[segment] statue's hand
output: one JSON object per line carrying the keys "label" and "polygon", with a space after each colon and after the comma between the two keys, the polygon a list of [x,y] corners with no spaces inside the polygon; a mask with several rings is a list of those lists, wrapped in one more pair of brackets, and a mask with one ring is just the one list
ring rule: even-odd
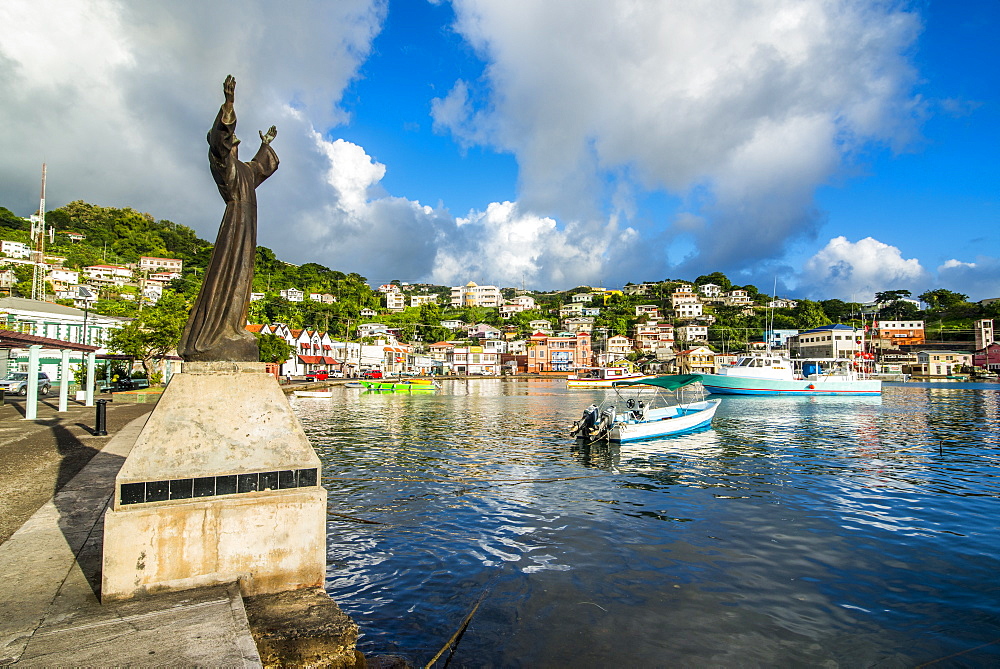
{"label": "statue's hand", "polygon": [[223,86],[226,103],[232,104],[234,100],[234,96],[236,81],[233,75],[228,75]]}
{"label": "statue's hand", "polygon": [[266,134],[262,131],[259,131],[259,133],[261,140],[264,144],[270,144],[272,140],[276,137],[277,132],[276,128],[273,124],[269,129]]}

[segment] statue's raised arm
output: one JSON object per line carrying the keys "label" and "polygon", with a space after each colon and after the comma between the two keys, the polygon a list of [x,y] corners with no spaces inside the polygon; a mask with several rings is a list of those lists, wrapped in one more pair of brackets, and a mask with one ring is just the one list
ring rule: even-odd
{"label": "statue's raised arm", "polygon": [[256,250],[257,207],[255,188],[277,170],[279,160],[270,145],[278,132],[273,125],[266,134],[261,131],[261,147],[251,162],[239,161],[237,149],[240,142],[235,133],[236,119],[234,104],[236,79],[230,74],[223,84],[224,101],[208,136],[210,169],[226,207],[203,284],[191,312],[178,348],[179,355],[186,361],[259,361],[259,353],[255,337],[246,330],[246,316],[253,279],[253,266]]}

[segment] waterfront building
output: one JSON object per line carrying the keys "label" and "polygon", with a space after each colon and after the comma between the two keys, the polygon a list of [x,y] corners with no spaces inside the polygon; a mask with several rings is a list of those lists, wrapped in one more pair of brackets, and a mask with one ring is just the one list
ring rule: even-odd
{"label": "waterfront building", "polygon": [[441,368],[450,370],[450,366],[446,364],[448,360],[448,352],[455,347],[452,343],[445,341],[439,341],[429,346],[428,349],[429,355],[431,359],[437,362]]}
{"label": "waterfront building", "polygon": [[700,346],[677,352],[675,360],[679,373],[686,374],[698,373],[711,374],[716,373],[716,354],[705,346]]}
{"label": "waterfront building", "polygon": [[599,344],[595,342],[593,348],[594,366],[605,367],[610,366],[619,361],[626,359],[629,354],[633,352],[635,346],[633,340],[623,335],[613,335],[600,340]]}
{"label": "waterfront building", "polygon": [[[3,296],[0,300],[0,328],[34,336],[98,346],[97,356],[106,356],[108,352],[105,343],[113,331],[123,326],[128,320],[100,315],[82,310],[42,301]],[[11,372],[26,371],[28,363],[28,349],[0,349],[0,376]],[[58,380],[61,358],[58,350],[42,349],[40,361],[40,371],[46,372],[53,381]]]}
{"label": "waterfront building", "polygon": [[853,357],[854,353],[861,352],[865,333],[863,329],[858,329],[842,324],[835,324],[804,331],[787,339],[791,355],[795,357],[812,358],[835,358],[839,357],[846,358]]}
{"label": "waterfront building", "polygon": [[984,347],[975,351],[973,357],[973,365],[980,369],[996,373],[1000,372],[1000,343],[993,342]]}
{"label": "waterfront building", "polygon": [[962,372],[964,367],[973,364],[973,354],[968,352],[960,351],[934,350],[917,351],[917,363],[911,367],[910,374],[916,376],[950,377]]}
{"label": "waterfront building", "polygon": [[575,335],[557,336],[552,336],[540,333],[531,336],[528,341],[528,373],[558,372],[568,372],[578,367],[592,366],[591,338],[589,333],[582,332]]}
{"label": "waterfront building", "polygon": [[462,375],[475,375],[492,376],[500,374],[500,353],[486,349],[481,346],[457,346],[451,348],[447,353],[446,363],[450,368],[452,373]]}
{"label": "waterfront building", "polygon": [[994,332],[993,319],[981,319],[976,322],[974,330],[975,332],[975,349],[984,349],[996,341]]}
{"label": "waterfront building", "polygon": [[924,321],[912,320],[876,320],[874,326],[875,343],[881,348],[897,348],[903,345],[922,345],[925,341],[925,326]]}
{"label": "waterfront building", "polygon": [[506,349],[503,353],[512,355],[523,356],[527,357],[527,344],[526,340],[520,339],[513,340],[506,340]]}

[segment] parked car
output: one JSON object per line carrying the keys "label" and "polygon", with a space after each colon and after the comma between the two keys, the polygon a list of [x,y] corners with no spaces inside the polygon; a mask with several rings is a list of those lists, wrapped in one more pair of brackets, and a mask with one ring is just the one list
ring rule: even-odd
{"label": "parked car", "polygon": [[383,378],[382,370],[367,370],[361,373],[361,378],[378,379]]}
{"label": "parked car", "polygon": [[[27,395],[28,374],[23,372],[15,372],[0,380],[0,388],[9,393],[16,393],[23,396]],[[38,372],[38,390],[39,396],[44,396],[48,394],[51,387],[51,383],[47,374],[43,372]]]}
{"label": "parked car", "polygon": [[305,376],[307,381],[325,381],[329,376],[328,372],[324,370],[320,370],[318,371],[309,373]]}

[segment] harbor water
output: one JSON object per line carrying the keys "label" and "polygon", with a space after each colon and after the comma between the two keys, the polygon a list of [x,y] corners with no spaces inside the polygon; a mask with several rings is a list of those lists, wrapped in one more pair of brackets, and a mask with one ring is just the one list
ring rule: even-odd
{"label": "harbor water", "polygon": [[590,402],[600,402],[607,390],[567,390],[562,381],[445,380],[438,394],[372,393],[342,387],[332,399],[291,399],[321,458],[329,497],[327,591],[363,629],[358,648],[367,654],[397,653],[422,666],[462,629],[454,654],[444,653],[437,665],[480,667],[737,666],[909,667],[930,663],[935,666],[1000,666],[1000,384],[887,384],[881,397],[724,397],[712,430],[625,445],[582,446],[568,437],[568,428]]}

